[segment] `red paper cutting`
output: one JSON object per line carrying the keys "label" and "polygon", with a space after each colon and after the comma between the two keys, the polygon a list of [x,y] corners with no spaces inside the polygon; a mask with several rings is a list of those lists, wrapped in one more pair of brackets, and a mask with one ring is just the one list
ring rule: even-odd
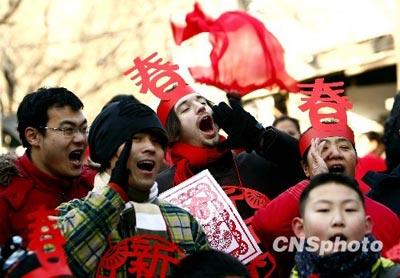
{"label": "red paper cutting", "polygon": [[30,242],[27,249],[34,251],[38,259],[41,266],[25,275],[25,278],[53,277],[72,276],[72,272],[69,268],[63,246],[65,244],[65,240],[60,231],[57,227],[55,221],[47,219],[49,215],[57,215],[58,213],[53,210],[47,210],[41,207],[35,212],[29,215],[29,219],[35,221],[28,226],[32,232],[30,235]]}
{"label": "red paper cutting", "polygon": [[256,209],[264,208],[270,201],[268,197],[264,195],[264,194],[252,189],[240,186],[231,185],[229,186],[224,186],[222,187],[224,191],[235,205],[236,207],[236,201],[243,200],[248,204],[251,208]]}
{"label": "red paper cutting", "polygon": [[191,74],[196,81],[215,86],[227,92],[234,92],[239,95],[243,96],[255,90],[268,87],[278,86],[282,89],[290,91],[297,91],[296,81],[287,74],[284,64],[284,51],[278,40],[266,28],[262,22],[246,13],[241,11],[236,11],[223,13],[218,19],[214,20],[206,16],[197,3],[195,3],[194,11],[186,15],[186,26],[183,27],[171,22],[175,42],[178,44],[200,33],[205,32],[209,32],[209,39],[213,47],[210,57],[210,67],[192,67],[189,69]]}
{"label": "red paper cutting", "polygon": [[[299,140],[299,146],[301,157],[303,155],[310,145],[313,138],[324,138],[334,136],[340,136],[346,138],[354,145],[354,134],[347,124],[347,119],[346,110],[352,108],[352,105],[345,96],[341,96],[344,90],[336,87],[343,86],[343,82],[324,83],[324,78],[317,78],[314,84],[299,84],[299,87],[305,89],[312,89],[310,90],[302,90],[299,92],[307,96],[307,97],[301,99],[307,101],[298,107],[303,111],[309,110],[309,115],[312,127],[302,134]],[[334,110],[335,112],[324,111],[324,108],[328,108],[329,111]]]}
{"label": "red paper cutting", "polygon": [[[184,253],[180,247],[160,236],[154,235],[137,235],[123,240],[112,246],[102,257],[97,270],[96,277],[117,277],[117,270],[126,263],[128,263],[128,273],[137,275],[135,276],[148,278],[155,277],[167,277],[169,266],[171,264],[177,265],[180,258],[184,257]],[[110,275],[106,276],[102,275],[103,271],[109,271]]]}
{"label": "red paper cutting", "polygon": [[[134,66],[123,73],[124,75],[128,75],[136,71],[138,72],[134,76],[130,78],[132,80],[141,79],[134,85],[141,86],[140,92],[145,94],[149,90],[157,97],[161,100],[169,100],[179,98],[187,93],[187,89],[188,89],[184,80],[176,71],[178,69],[178,65],[173,65],[168,62],[162,64],[162,59],[158,57],[155,61],[151,61],[159,54],[155,52],[143,60],[138,57],[134,59]],[[172,85],[176,85],[175,89],[169,93],[168,90]],[[164,80],[164,84],[160,84],[159,80]],[[167,77],[167,80],[164,79]]]}
{"label": "red paper cutting", "polygon": [[[346,110],[352,108],[352,104],[348,100],[347,96],[339,96],[345,91],[342,89],[334,89],[334,87],[341,87],[345,83],[341,82],[324,83],[324,78],[317,78],[314,84],[299,84],[298,86],[301,88],[307,89],[311,88],[311,91],[307,91],[301,90],[300,93],[305,94],[307,97],[300,99],[306,102],[299,106],[300,110],[304,111],[309,110],[309,116],[313,127],[320,130],[327,130],[332,129],[332,124],[325,124],[320,120],[327,119],[333,119],[336,123],[334,128],[344,128],[347,124]],[[337,112],[331,113],[321,113],[321,108],[332,108]]]}

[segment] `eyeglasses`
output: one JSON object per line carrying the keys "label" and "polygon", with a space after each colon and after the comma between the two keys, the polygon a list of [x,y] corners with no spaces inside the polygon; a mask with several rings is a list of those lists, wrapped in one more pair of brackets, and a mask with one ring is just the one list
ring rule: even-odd
{"label": "eyeglasses", "polygon": [[66,137],[72,137],[78,134],[79,133],[85,136],[88,136],[89,128],[87,127],[77,128],[79,127],[57,128],[56,128],[44,126],[45,127],[39,127],[42,129],[51,130],[61,132]]}

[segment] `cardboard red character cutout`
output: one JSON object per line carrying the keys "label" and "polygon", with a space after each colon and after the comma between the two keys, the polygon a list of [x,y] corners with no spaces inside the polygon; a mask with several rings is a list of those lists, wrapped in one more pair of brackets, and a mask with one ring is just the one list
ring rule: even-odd
{"label": "cardboard red character cutout", "polygon": [[[299,140],[299,144],[300,152],[302,156],[310,145],[313,138],[324,138],[334,136],[340,136],[346,138],[354,145],[354,136],[353,131],[347,126],[347,119],[346,110],[351,109],[352,105],[345,96],[340,95],[345,91],[339,88],[345,83],[341,82],[325,83],[323,77],[315,80],[315,84],[299,84],[299,87],[305,89],[312,89],[310,90],[302,90],[299,92],[307,96],[307,97],[301,99],[307,101],[298,107],[303,111],[309,110],[309,115],[312,127],[302,134]],[[323,110],[329,108],[328,112]]]}
{"label": "cardboard red character cutout", "polygon": [[[143,93],[147,93],[149,89],[154,95],[160,99],[160,103],[157,110],[157,114],[164,126],[165,126],[168,115],[178,100],[182,97],[195,91],[191,87],[186,84],[184,79],[175,71],[179,69],[178,65],[173,65],[168,62],[162,64],[162,59],[160,58],[154,61],[151,60],[157,56],[157,51],[142,61],[139,57],[134,59],[134,66],[123,73],[124,75],[128,75],[136,71],[138,72],[134,76],[129,79],[134,80],[140,78],[140,80],[134,84],[141,87],[140,92]],[[163,81],[165,82],[158,82]]]}
{"label": "cardboard red character cutout", "polygon": [[65,244],[65,240],[60,231],[57,227],[55,221],[47,219],[49,215],[57,215],[57,212],[53,210],[46,210],[42,207],[34,213],[32,213],[30,218],[34,222],[28,226],[32,232],[30,235],[30,242],[27,249],[34,251],[38,259],[41,266],[25,275],[23,276],[26,278],[53,277],[72,277],[72,273],[68,266],[67,260],[63,246]]}
{"label": "cardboard red character cutout", "polygon": [[[168,271],[171,264],[177,265],[182,257],[184,257],[184,253],[176,244],[171,242],[160,236],[154,235],[137,235],[123,240],[112,246],[108,250],[101,258],[97,272],[95,277],[117,277],[117,270],[127,263],[127,272],[136,275],[135,277],[143,277],[147,278],[156,277],[167,277]],[[110,274],[106,276],[102,273],[105,271],[109,272]]]}

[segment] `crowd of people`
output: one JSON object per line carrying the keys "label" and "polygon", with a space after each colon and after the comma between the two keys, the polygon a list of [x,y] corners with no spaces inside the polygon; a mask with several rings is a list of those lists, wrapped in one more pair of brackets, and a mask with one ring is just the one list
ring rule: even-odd
{"label": "crowd of people", "polygon": [[[12,265],[8,260],[10,242],[15,244],[15,236],[21,237],[26,248],[32,239],[30,228],[31,214],[41,209],[57,211],[49,217],[58,228],[65,241],[63,249],[72,276],[81,277],[339,277],[399,277],[400,265],[386,255],[393,248],[400,248],[400,192],[398,167],[388,168],[387,172],[367,172],[377,166],[375,162],[382,153],[372,153],[361,161],[357,156],[353,131],[348,126],[345,133],[337,133],[335,129],[320,135],[312,126],[301,134],[298,121],[288,116],[277,117],[272,126],[264,127],[241,106],[240,100],[229,97],[229,105],[224,102],[214,105],[199,92],[186,85],[185,93],[176,98],[161,101],[156,112],[131,96],[120,96],[109,101],[89,125],[83,113],[83,104],[74,93],[63,87],[42,88],[26,95],[18,107],[18,131],[26,153],[20,157],[5,155],[0,158],[0,247],[1,275],[10,275],[17,270],[26,269],[26,273],[44,265],[20,258]],[[159,198],[159,194],[173,188],[206,168],[231,200],[259,243],[262,253],[245,265],[231,255],[212,249],[202,226],[190,213]],[[276,243],[283,237],[288,240],[304,239],[306,243],[302,250],[288,250]],[[400,121],[399,112],[391,111],[391,129],[396,128],[395,122]],[[367,248],[352,250],[350,244],[355,242]],[[381,248],[373,249],[375,240],[381,243]],[[364,160],[362,169],[356,165]],[[220,135],[221,128],[228,137]],[[338,243],[345,243],[343,251]],[[393,111],[399,104],[397,98]]]}

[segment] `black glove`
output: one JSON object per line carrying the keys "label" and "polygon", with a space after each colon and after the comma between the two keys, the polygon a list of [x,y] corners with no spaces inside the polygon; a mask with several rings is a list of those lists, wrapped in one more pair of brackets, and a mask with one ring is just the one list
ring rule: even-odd
{"label": "black glove", "polygon": [[132,146],[132,140],[130,139],[125,142],[125,145],[121,153],[119,158],[116,163],[114,168],[113,168],[110,180],[110,182],[117,184],[127,192],[128,184],[128,180],[130,172],[130,171],[127,167],[127,162],[130,155],[130,153]]}
{"label": "black glove", "polygon": [[226,103],[222,102],[218,105],[212,107],[214,120],[218,126],[224,130],[228,134],[228,138],[223,144],[227,147],[232,149],[239,148],[245,148],[247,151],[256,150],[260,147],[260,142],[265,130],[263,126],[249,113],[243,109],[238,100],[231,98],[229,100],[231,107],[229,107]]}

